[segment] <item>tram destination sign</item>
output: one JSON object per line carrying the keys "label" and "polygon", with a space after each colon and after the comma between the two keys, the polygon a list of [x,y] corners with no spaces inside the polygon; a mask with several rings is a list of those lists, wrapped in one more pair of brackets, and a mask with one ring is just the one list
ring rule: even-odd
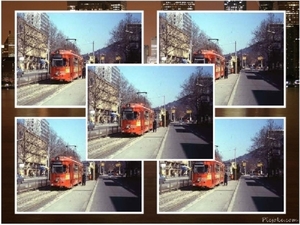
{"label": "tram destination sign", "polygon": [[122,111],[127,112],[132,112],[134,110],[131,108],[126,108]]}

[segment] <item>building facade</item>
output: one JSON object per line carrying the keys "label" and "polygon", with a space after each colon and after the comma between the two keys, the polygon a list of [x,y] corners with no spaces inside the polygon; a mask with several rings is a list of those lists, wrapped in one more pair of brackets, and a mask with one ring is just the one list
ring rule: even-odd
{"label": "building facade", "polygon": [[113,120],[118,119],[114,116],[118,113],[120,107],[119,88],[112,83],[108,81],[111,75],[109,71],[113,71],[113,69],[100,68],[96,70],[88,70],[89,82],[88,100],[89,110],[89,120],[98,123],[103,123],[116,122]]}
{"label": "building facade", "polygon": [[[33,128],[28,129],[22,123],[18,123],[17,126],[17,173],[18,173],[24,176],[36,176],[45,175],[47,166],[48,158],[47,150],[48,144],[41,136],[30,130],[37,130]],[[35,127],[34,125],[31,127]]]}
{"label": "building facade", "polygon": [[17,48],[16,52],[17,60],[17,65],[24,70],[39,69],[44,65],[44,61],[48,56],[48,35],[33,25],[27,22],[23,17],[18,15],[17,20],[18,31],[17,40]]}
{"label": "building facade", "polygon": [[159,50],[159,61],[162,63],[181,63],[185,59],[189,59],[191,34],[190,30],[191,28],[191,24],[190,15],[187,13],[175,12],[177,13],[164,13],[160,14],[159,19],[159,33],[160,37],[159,42],[160,47]]}

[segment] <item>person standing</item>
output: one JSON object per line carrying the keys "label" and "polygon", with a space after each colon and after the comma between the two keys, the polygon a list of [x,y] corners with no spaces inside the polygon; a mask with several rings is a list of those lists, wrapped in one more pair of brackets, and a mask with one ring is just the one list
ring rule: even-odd
{"label": "person standing", "polygon": [[85,186],[86,182],[86,173],[84,172],[82,176],[82,185]]}
{"label": "person standing", "polygon": [[156,132],[157,127],[157,123],[155,119],[153,122],[153,132]]}
{"label": "person standing", "polygon": [[84,67],[82,69],[82,78],[83,80],[86,76],[86,66],[84,64]]}
{"label": "person standing", "polygon": [[228,67],[229,66],[225,65],[224,78],[227,79],[228,77]]}
{"label": "person standing", "polygon": [[224,186],[227,186],[228,182],[228,177],[227,172],[225,172],[224,177]]}

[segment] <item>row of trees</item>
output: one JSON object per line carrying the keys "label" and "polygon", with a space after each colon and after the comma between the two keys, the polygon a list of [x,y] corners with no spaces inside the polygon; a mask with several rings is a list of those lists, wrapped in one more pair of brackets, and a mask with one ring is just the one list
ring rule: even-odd
{"label": "row of trees", "polygon": [[257,165],[260,164],[263,169],[267,172],[269,176],[282,174],[283,170],[283,148],[284,144],[283,127],[276,125],[274,120],[268,120],[267,124],[259,130],[256,134],[252,139],[252,144],[248,150],[252,155],[252,160],[249,162],[252,167],[251,169],[254,169],[258,167]]}
{"label": "row of trees", "polygon": [[283,64],[283,43],[284,45],[283,37],[284,39],[283,32],[283,21],[280,19],[275,17],[273,13],[268,14],[268,18],[262,21],[253,32],[253,36],[251,40],[250,45],[252,46],[251,51],[247,56],[247,62],[255,62],[259,63],[257,57],[262,56],[264,60],[271,69],[271,63],[275,63]]}

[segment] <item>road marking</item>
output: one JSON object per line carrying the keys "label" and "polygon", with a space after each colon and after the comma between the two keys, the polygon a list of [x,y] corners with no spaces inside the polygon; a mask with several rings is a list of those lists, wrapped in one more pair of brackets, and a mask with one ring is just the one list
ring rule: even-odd
{"label": "road marking", "polygon": [[168,134],[169,129],[169,125],[167,128],[167,130],[165,134],[162,143],[161,141],[161,145],[159,149],[157,154],[156,159],[161,159],[161,157],[165,144],[166,138]]}
{"label": "road marking", "polygon": [[233,89],[232,93],[231,94],[227,105],[232,105],[234,96],[235,96],[236,91],[237,87],[237,85],[239,81],[241,75],[239,74],[238,73],[238,77]]}
{"label": "road marking", "polygon": [[227,212],[232,212],[233,206],[234,203],[236,198],[237,192],[238,189],[240,184],[240,180],[238,180],[238,184],[235,189],[233,196],[230,202],[229,206],[227,210]]}
{"label": "road marking", "polygon": [[87,207],[85,211],[86,212],[90,212],[92,203],[92,201],[94,198],[94,197],[97,187],[99,179],[98,177],[95,185],[91,196],[87,205]]}

